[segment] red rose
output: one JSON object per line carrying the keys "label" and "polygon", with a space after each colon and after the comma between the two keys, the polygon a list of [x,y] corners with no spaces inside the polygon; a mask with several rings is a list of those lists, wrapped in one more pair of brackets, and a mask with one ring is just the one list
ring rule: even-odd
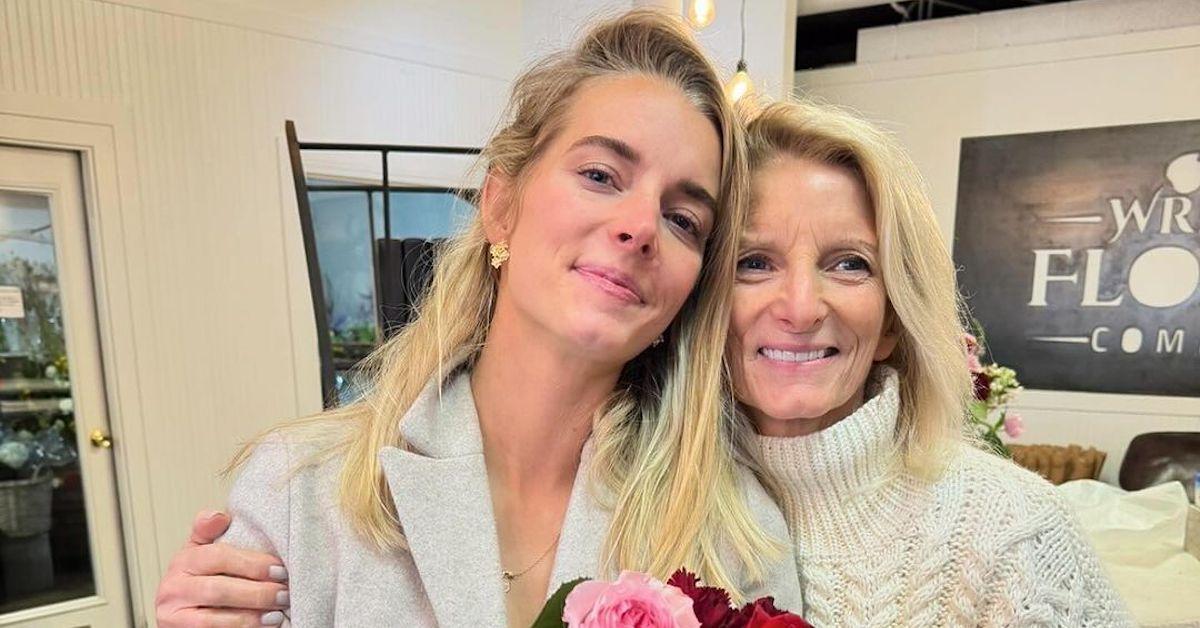
{"label": "red rose", "polygon": [[802,618],[789,612],[780,610],[774,606],[773,598],[768,596],[747,604],[739,611],[737,619],[729,624],[733,628],[813,628],[810,624]]}
{"label": "red rose", "polygon": [[720,588],[699,585],[698,577],[682,568],[673,574],[667,583],[678,588],[693,601],[693,611],[703,627],[712,626],[716,627],[725,626],[735,612],[731,607],[728,594]]}
{"label": "red rose", "polygon": [[755,607],[754,612],[746,625],[747,628],[813,628],[809,623],[802,618],[791,613],[785,612],[781,614],[773,616],[768,615],[766,611],[759,607]]}
{"label": "red rose", "polygon": [[743,625],[747,628],[814,628],[802,618],[791,613],[777,609],[774,605],[772,597],[765,597],[745,606],[740,613],[745,621]]}
{"label": "red rose", "polygon": [[991,378],[985,373],[979,372],[973,374],[974,380],[974,394],[976,399],[980,401],[986,401],[990,395],[990,388]]}

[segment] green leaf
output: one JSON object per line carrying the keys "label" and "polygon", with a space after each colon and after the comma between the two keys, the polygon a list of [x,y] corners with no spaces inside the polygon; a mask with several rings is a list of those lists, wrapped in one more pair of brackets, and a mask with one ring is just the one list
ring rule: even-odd
{"label": "green leaf", "polygon": [[987,419],[988,409],[986,403],[977,400],[973,400],[968,405],[971,419],[975,422],[984,425],[988,425]]}
{"label": "green leaf", "polygon": [[1012,456],[1011,452],[1007,447],[994,432],[988,432],[983,435],[983,440],[995,454],[1002,457],[1011,459]]}
{"label": "green leaf", "polygon": [[572,590],[577,586],[589,579],[581,577],[563,584],[548,600],[540,613],[531,626],[531,628],[562,628],[566,625],[562,620],[566,599]]}
{"label": "green leaf", "polygon": [[1007,414],[1007,410],[1001,410],[998,419],[992,424],[991,428],[991,432],[996,433],[1003,427]]}

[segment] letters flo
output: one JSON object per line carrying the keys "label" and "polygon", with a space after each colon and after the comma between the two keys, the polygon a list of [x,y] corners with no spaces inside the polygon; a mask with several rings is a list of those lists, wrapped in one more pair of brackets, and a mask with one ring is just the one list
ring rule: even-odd
{"label": "letters flo", "polygon": [[[1067,291],[1054,296],[1070,296],[1082,308],[1152,308],[1168,314],[1166,320],[1185,319],[1185,309],[1196,306],[1189,303],[1200,288],[1200,263],[1197,233],[1200,228],[1200,209],[1196,209],[1200,188],[1200,150],[1175,157],[1166,164],[1164,180],[1149,199],[1119,196],[1107,198],[1104,209],[1093,214],[1043,218],[1047,229],[1075,228],[1089,224],[1106,224],[1108,235],[1102,245],[1080,250],[1064,248],[1033,248],[1034,266],[1028,307],[1047,308],[1047,296],[1055,291]],[[1132,320],[1121,326],[1104,325],[1079,330],[1077,335],[1031,336],[1035,342],[1085,345],[1098,354],[1111,352],[1200,355],[1200,331],[1169,325],[1143,329]],[[1149,235],[1151,244],[1136,253],[1127,269],[1112,268],[1105,255],[1138,236],[1143,243]],[[1125,274],[1125,282],[1114,290],[1111,283],[1101,280]],[[1103,292],[1101,286],[1107,283],[1110,289]]]}

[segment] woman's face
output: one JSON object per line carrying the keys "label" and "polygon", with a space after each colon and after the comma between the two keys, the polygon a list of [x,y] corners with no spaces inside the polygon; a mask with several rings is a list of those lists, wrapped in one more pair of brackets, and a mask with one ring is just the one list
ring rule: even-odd
{"label": "woman's face", "polygon": [[733,378],[738,397],[747,407],[761,434],[790,437],[819,431],[846,416],[862,404],[865,382],[873,363],[887,358],[895,347],[896,337],[889,329],[888,301],[880,270],[873,211],[865,187],[850,169],[783,155],[753,174],[753,204],[749,228],[740,249],[734,296],[730,343]]}
{"label": "woman's face", "polygon": [[720,140],[713,124],[692,105],[680,90],[661,81],[638,75],[590,80],[577,92],[562,124],[519,186],[493,177],[484,193],[485,218],[489,201],[510,192],[521,195],[514,211],[489,228],[489,240],[508,240],[511,257],[502,268],[495,320],[518,325],[522,332],[547,338],[583,359],[623,364],[645,349],[674,319],[697,281],[706,240],[714,227],[721,160]]}

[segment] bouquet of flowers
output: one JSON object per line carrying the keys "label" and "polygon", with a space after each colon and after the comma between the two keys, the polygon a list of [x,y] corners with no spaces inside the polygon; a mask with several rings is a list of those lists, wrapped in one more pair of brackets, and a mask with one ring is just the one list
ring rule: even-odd
{"label": "bouquet of flowers", "polygon": [[969,405],[968,419],[977,430],[982,440],[997,454],[1009,458],[1013,457],[1010,451],[1000,438],[998,433],[1002,430],[1011,438],[1018,438],[1024,430],[1023,419],[1018,413],[1009,411],[1007,406],[1022,389],[1013,369],[990,362],[984,365],[982,358],[987,353],[983,340],[983,331],[977,321],[971,321],[978,335],[966,334],[964,340],[966,346],[968,366],[974,378],[974,398]]}
{"label": "bouquet of flowers", "polygon": [[728,593],[719,588],[703,586],[695,575],[680,569],[665,583],[639,572],[623,571],[614,583],[582,578],[563,584],[547,603],[531,628],[812,628],[810,624],[798,616],[775,608],[772,597],[764,597],[738,608],[731,606]]}

